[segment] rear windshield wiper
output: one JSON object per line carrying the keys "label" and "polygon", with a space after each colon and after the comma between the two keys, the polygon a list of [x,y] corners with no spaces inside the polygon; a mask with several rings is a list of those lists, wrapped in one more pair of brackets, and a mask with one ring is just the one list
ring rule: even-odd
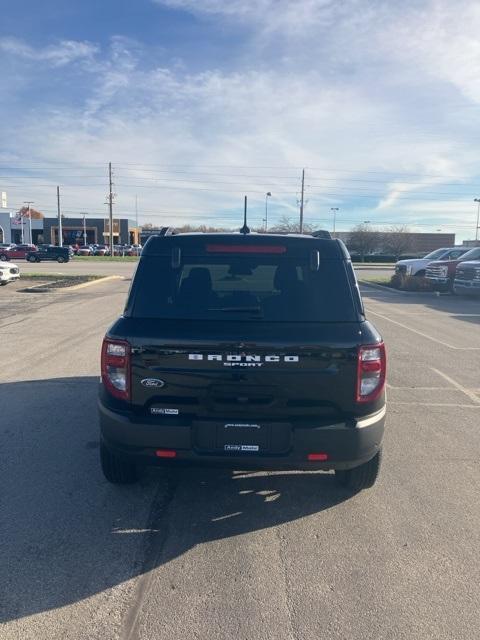
{"label": "rear windshield wiper", "polygon": [[208,311],[215,311],[227,313],[259,313],[259,315],[262,311],[261,307],[257,306],[247,307],[241,306],[243,307],[235,307],[213,308],[209,308]]}

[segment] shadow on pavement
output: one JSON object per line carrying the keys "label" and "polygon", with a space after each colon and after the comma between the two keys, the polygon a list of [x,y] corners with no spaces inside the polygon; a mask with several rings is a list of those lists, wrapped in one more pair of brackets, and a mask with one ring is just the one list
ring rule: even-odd
{"label": "shadow on pavement", "polygon": [[103,479],[98,462],[98,431],[96,411],[96,377],[82,377],[8,383],[0,385],[0,446],[3,463],[0,470],[1,504],[0,538],[2,547],[2,562],[0,566],[0,621],[4,622],[69,605],[121,584],[184,553],[196,545],[271,527],[326,510],[347,499],[349,494],[335,488],[332,475],[315,473],[261,472],[241,472],[202,468],[194,468],[148,471],[137,486],[114,487]]}
{"label": "shadow on pavement", "polygon": [[448,314],[455,319],[464,321],[476,324],[480,324],[480,296],[459,296],[447,294],[443,294],[438,296],[431,292],[424,293],[400,292],[384,287],[381,289],[370,286],[365,282],[360,283],[363,298],[375,301],[386,302],[393,305],[398,304],[414,309],[416,307],[425,307]]}

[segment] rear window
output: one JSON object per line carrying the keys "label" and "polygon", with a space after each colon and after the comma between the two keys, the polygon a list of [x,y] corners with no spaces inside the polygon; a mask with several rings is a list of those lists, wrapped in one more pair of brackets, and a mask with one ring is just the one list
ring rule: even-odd
{"label": "rear window", "polygon": [[184,256],[178,268],[173,268],[171,256],[150,256],[142,258],[138,267],[128,306],[130,316],[141,318],[185,319],[194,320],[239,320],[305,322],[346,322],[358,320],[343,260],[321,260],[319,270],[312,270],[307,258],[303,260],[270,253],[263,255],[217,255],[213,254]]}

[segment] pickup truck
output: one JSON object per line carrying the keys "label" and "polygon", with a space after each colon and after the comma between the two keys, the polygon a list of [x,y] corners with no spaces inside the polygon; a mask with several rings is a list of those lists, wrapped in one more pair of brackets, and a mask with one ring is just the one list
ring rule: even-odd
{"label": "pickup truck", "polygon": [[273,235],[244,233],[236,234],[174,234],[150,237],[143,249],[122,316],[107,331],[102,345],[99,408],[101,435],[100,455],[103,474],[112,483],[136,482],[142,464],[206,464],[241,468],[335,470],[336,481],[353,492],[373,486],[379,471],[386,410],[385,385],[386,363],[385,346],[379,333],[367,319],[348,252],[341,241],[324,236]]}
{"label": "pickup truck", "polygon": [[420,277],[425,276],[427,266],[430,262],[438,260],[446,261],[458,259],[465,253],[469,251],[469,247],[451,247],[438,249],[428,254],[422,258],[401,260],[396,263],[395,268],[395,273],[399,275],[408,276],[416,276]]}
{"label": "pickup truck", "polygon": [[480,295],[480,259],[473,261],[466,261],[461,263],[457,268],[454,281],[454,293],[459,294]]}
{"label": "pickup truck", "polygon": [[475,260],[480,260],[480,247],[476,247],[466,252],[459,258],[455,260],[439,260],[431,262],[427,265],[425,272],[425,277],[432,286],[434,290],[447,292],[446,291],[454,292],[454,283],[457,267],[466,261]]}

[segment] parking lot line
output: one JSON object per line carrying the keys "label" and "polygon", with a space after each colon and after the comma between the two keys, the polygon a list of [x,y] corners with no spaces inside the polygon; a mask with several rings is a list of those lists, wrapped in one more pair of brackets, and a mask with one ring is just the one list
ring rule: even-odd
{"label": "parking lot line", "polygon": [[463,393],[475,403],[480,405],[480,398],[476,394],[465,387],[456,381],[446,374],[437,369],[433,367],[429,368],[447,381],[453,386],[457,389]]}
{"label": "parking lot line", "polygon": [[446,347],[454,350],[467,351],[476,351],[480,350],[480,347],[459,347],[448,343],[428,335],[411,327],[377,312],[368,309],[368,313],[374,315],[394,324],[423,337],[436,343]]}
{"label": "parking lot line", "polygon": [[476,409],[476,410],[480,409],[480,404],[472,404],[450,403],[437,403],[427,402],[405,401],[395,401],[389,400],[388,403],[390,405],[418,406],[427,407],[452,407],[459,408]]}
{"label": "parking lot line", "polygon": [[387,389],[398,390],[410,391],[413,389],[423,391],[442,391],[451,390],[451,386],[437,387],[439,386],[426,387],[422,387],[414,385],[410,386],[397,386],[387,383]]}

